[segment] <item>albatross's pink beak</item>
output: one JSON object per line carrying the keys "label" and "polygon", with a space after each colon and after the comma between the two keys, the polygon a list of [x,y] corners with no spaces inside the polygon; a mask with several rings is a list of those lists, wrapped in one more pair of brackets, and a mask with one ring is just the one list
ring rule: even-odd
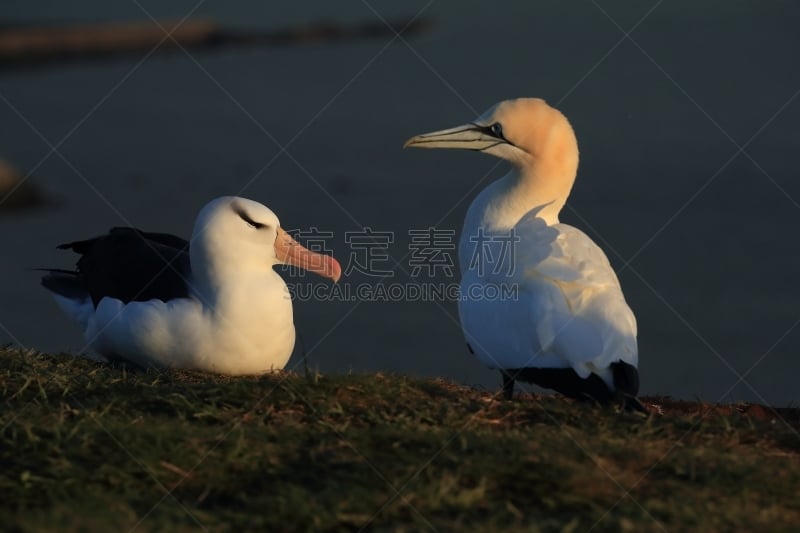
{"label": "albatross's pink beak", "polygon": [[338,261],[331,256],[311,251],[304,247],[293,239],[288,233],[281,228],[278,228],[276,241],[274,246],[276,255],[281,262],[295,266],[309,271],[337,282],[341,276],[341,267]]}

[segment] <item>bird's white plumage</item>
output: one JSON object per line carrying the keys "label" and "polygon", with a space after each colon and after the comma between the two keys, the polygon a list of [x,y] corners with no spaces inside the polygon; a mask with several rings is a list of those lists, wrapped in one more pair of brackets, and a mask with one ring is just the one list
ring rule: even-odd
{"label": "bird's white plumage", "polygon": [[[167,367],[195,369],[234,375],[263,373],[283,368],[291,355],[295,340],[291,298],[285,282],[271,267],[283,262],[276,251],[282,242],[290,257],[304,255],[298,265],[338,280],[340,268],[333,258],[308,251],[292,240],[280,228],[278,219],[273,212],[261,204],[244,198],[224,197],[214,200],[205,206],[196,219],[190,248],[191,272],[186,280],[189,297],[125,302],[113,297],[105,296],[94,306],[88,294],[71,298],[55,293],[59,306],[80,325],[90,346],[108,359],[123,359],[145,367]],[[319,256],[320,262],[312,264],[314,256]]]}
{"label": "bird's white plumage", "polygon": [[[491,184],[476,197],[467,213],[459,246],[459,257],[462,275],[459,311],[464,334],[474,353],[487,367],[501,369],[540,368],[572,368],[581,379],[597,373],[613,390],[611,363],[621,361],[637,367],[636,320],[624,298],[616,275],[603,251],[580,230],[559,222],[558,215],[566,201],[575,178],[578,160],[577,144],[571,127],[564,116],[540,99],[520,99],[500,103],[470,124],[411,138],[406,145],[427,148],[453,148],[476,149],[510,161],[514,168],[509,174]],[[510,268],[495,269],[489,264],[503,254],[500,243],[513,241]],[[475,289],[505,285],[514,297],[488,298],[494,292]]]}
{"label": "bird's white plumage", "polygon": [[609,364],[618,359],[637,366],[636,321],[622,294],[616,275],[602,250],[581,231],[566,224],[547,225],[534,210],[517,223],[510,232],[495,232],[502,240],[509,234],[521,239],[513,247],[513,270],[495,273],[484,265],[483,272],[476,266],[470,267],[463,257],[475,255],[474,244],[466,237],[472,233],[465,228],[460,246],[462,270],[461,295],[482,294],[472,288],[477,285],[505,285],[513,289],[511,299],[461,299],[459,311],[465,336],[480,360],[490,368],[572,367],[582,379],[594,372],[610,384]]}
{"label": "bird's white plumage", "polygon": [[123,303],[115,298],[103,298],[89,321],[85,334],[94,349],[109,358],[120,358],[145,367],[188,368],[233,375],[256,374],[282,369],[291,355],[295,339],[291,300],[285,282],[272,271],[261,279],[255,278],[239,281],[241,287],[225,290],[211,301],[205,301],[198,296],[164,302],[157,300]]}

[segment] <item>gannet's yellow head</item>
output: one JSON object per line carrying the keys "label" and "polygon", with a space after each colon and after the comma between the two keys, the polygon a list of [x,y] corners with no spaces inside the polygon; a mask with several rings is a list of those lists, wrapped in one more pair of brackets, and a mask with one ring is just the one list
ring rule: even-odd
{"label": "gannet's yellow head", "polygon": [[552,224],[557,222],[559,213],[565,204],[575,180],[578,163],[578,148],[574,131],[565,116],[539,98],[521,98],[501,102],[491,108],[473,122],[456,127],[415,136],[404,143],[406,147],[466,149],[488,153],[511,162],[518,170],[510,176],[520,178],[511,180],[515,187],[513,194],[493,202],[482,216],[496,227],[511,227],[532,208],[540,207],[537,216]]}
{"label": "gannet's yellow head", "polygon": [[513,164],[524,169],[542,165],[563,167],[574,178],[578,161],[578,149],[574,131],[564,115],[540,98],[521,98],[502,102],[492,107],[473,122],[456,127],[415,136],[405,142],[404,147],[465,149],[484,152],[508,160]]}

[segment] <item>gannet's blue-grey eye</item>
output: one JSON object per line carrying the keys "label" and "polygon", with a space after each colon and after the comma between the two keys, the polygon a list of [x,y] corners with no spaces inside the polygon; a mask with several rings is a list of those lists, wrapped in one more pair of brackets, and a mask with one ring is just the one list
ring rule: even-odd
{"label": "gannet's blue-grey eye", "polygon": [[491,125],[490,128],[492,135],[498,138],[504,138],[503,135],[502,125],[498,122]]}

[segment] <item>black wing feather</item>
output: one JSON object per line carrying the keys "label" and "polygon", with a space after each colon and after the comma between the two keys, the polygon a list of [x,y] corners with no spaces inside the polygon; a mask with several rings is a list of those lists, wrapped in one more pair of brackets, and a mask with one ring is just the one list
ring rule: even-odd
{"label": "black wing feather", "polygon": [[581,400],[590,399],[602,404],[619,403],[627,410],[632,411],[649,412],[636,397],[639,389],[639,375],[636,367],[622,361],[616,361],[610,365],[615,389],[611,390],[600,377],[592,372],[588,378],[582,378],[571,368],[542,368],[530,367],[503,371],[504,379],[504,390],[508,398],[513,392],[513,383],[514,379],[535,384],[547,388],[552,389],[566,396]]}
{"label": "black wing feather", "polygon": [[190,296],[187,281],[191,274],[188,240],[169,234],[146,232],[133,228],[114,227],[107,234],[89,239],[62,244],[58,249],[70,249],[81,255],[77,263],[77,273],[96,306],[103,297],[109,296],[125,302],[158,299],[165,301]]}

